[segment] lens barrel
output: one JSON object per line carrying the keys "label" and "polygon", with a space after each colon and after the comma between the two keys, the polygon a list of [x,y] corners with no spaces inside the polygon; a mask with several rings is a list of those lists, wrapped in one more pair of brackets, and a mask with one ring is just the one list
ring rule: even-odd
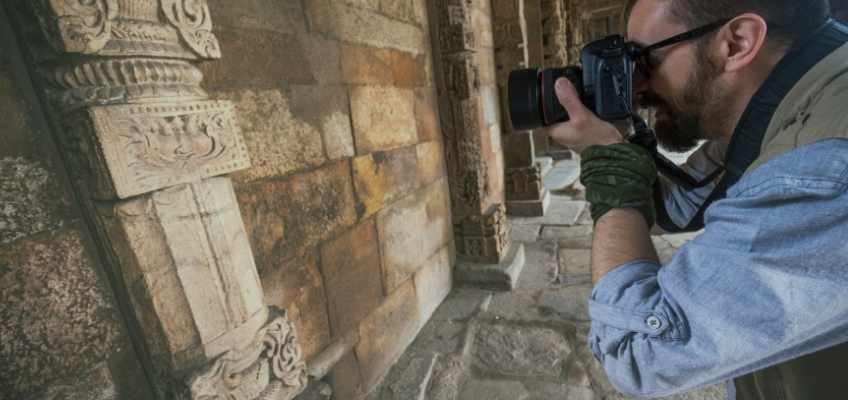
{"label": "lens barrel", "polygon": [[508,98],[510,117],[514,129],[521,131],[534,129],[544,125],[544,119],[541,102],[541,88],[540,83],[541,69],[523,69],[510,72],[508,80]]}
{"label": "lens barrel", "polygon": [[580,67],[572,67],[549,69],[524,69],[512,71],[509,76],[508,83],[508,101],[510,117],[514,129],[519,131],[535,129],[568,120],[568,114],[559,102],[554,89],[554,84],[559,77],[566,77],[571,81],[581,95],[583,91],[582,82],[582,72]]}

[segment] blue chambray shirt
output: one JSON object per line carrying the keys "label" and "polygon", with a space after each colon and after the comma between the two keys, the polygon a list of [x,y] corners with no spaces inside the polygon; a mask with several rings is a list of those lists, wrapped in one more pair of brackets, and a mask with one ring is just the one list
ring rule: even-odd
{"label": "blue chambray shirt", "polygon": [[848,341],[848,152],[848,139],[828,139],[780,155],[747,174],[728,191],[727,197],[712,204],[705,214],[705,231],[680,249],[665,266],[651,261],[632,261],[610,272],[599,281],[589,299],[590,330],[589,345],[617,390],[634,397],[664,396],[729,379]]}

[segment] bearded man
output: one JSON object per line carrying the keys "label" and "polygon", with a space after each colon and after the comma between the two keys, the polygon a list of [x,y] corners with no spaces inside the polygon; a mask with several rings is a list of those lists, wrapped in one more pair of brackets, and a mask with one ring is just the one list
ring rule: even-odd
{"label": "bearded man", "polygon": [[[848,27],[829,18],[828,0],[635,0],[629,9],[627,36],[640,46],[635,87],[641,106],[655,109],[657,141],[670,148],[683,151],[707,140],[683,168],[700,177],[719,176],[709,185],[696,189],[679,188],[658,174],[651,158],[643,148],[624,142],[614,126],[597,118],[582,103],[568,79],[556,83],[557,96],[571,116],[570,121],[549,128],[548,134],[560,143],[582,152],[582,177],[595,225],[592,253],[593,291],[588,302],[591,325],[589,344],[615,386],[625,394],[641,397],[664,396],[727,380],[730,400],[823,400],[848,398],[848,379],[841,368],[848,358],[848,209]],[[649,236],[654,223],[667,231],[698,231],[703,232],[677,252],[671,261],[661,266]]]}

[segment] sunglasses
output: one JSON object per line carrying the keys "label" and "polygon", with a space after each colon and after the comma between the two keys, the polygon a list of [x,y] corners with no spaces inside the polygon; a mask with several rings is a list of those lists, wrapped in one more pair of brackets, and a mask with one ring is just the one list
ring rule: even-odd
{"label": "sunglasses", "polygon": [[651,60],[651,54],[653,51],[679,43],[694,40],[704,36],[709,33],[718,29],[731,20],[729,19],[723,19],[691,30],[668,38],[645,47],[635,49],[634,59],[637,72],[645,80],[649,79],[651,72],[656,65]]}

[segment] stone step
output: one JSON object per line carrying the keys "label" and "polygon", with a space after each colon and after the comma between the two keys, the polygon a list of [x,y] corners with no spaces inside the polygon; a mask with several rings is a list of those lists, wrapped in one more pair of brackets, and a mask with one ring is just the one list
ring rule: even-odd
{"label": "stone step", "polygon": [[439,353],[431,353],[426,355],[412,358],[404,369],[396,376],[389,378],[396,378],[388,382],[382,394],[381,400],[425,400],[427,391],[434,369],[439,357]]}

